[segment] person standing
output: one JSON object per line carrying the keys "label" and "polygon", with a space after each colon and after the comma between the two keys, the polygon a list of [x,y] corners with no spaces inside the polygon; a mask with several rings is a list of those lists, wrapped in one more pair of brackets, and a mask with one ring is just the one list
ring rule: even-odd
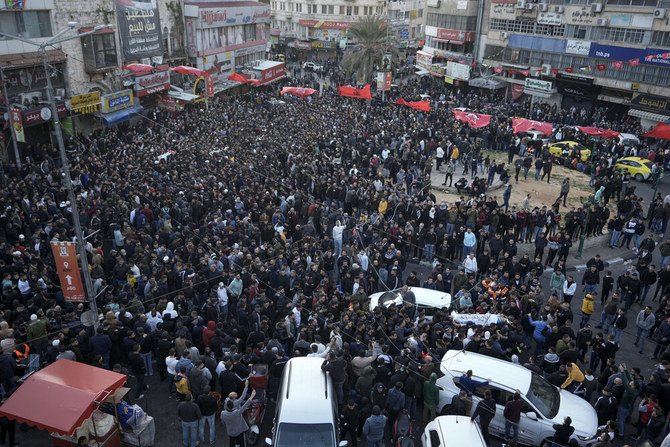
{"label": "person standing", "polygon": [[177,410],[179,420],[181,421],[182,429],[182,437],[183,445],[187,447],[195,447],[198,443],[198,424],[202,414],[199,406],[194,402],[191,394],[188,394],[183,402],[180,403]]}
{"label": "person standing", "polygon": [[249,428],[244,418],[244,414],[251,404],[256,393],[254,389],[245,403],[238,407],[235,404],[234,400],[230,400],[226,401],[226,405],[224,411],[221,412],[221,422],[225,425],[229,438],[229,447],[244,446],[244,435]]}
{"label": "person standing", "polygon": [[650,306],[646,306],[645,309],[641,310],[638,314],[636,319],[637,331],[636,338],[634,344],[637,347],[639,343],[639,349],[638,353],[643,354],[647,336],[650,330],[655,324],[655,317]]}
{"label": "person standing", "polygon": [[201,412],[201,417],[199,423],[199,440],[204,443],[205,439],[204,437],[205,423],[209,423],[209,442],[212,446],[215,442],[216,437],[215,434],[215,418],[218,407],[217,398],[211,394],[211,389],[209,385],[204,388],[203,393],[197,398],[197,404]]}
{"label": "person standing", "polygon": [[349,433],[351,441],[351,445],[354,447],[358,447],[357,432],[359,424],[360,411],[353,399],[349,399],[348,403],[343,409],[340,415],[340,421],[342,429],[340,439],[345,441],[347,433]]}
{"label": "person standing", "polygon": [[431,374],[428,381],[423,384],[423,420],[425,424],[435,419],[437,407],[439,403],[439,389],[436,384],[437,376],[436,372]]}
{"label": "person standing", "polygon": [[449,185],[447,186],[451,187],[453,183],[454,164],[452,163],[447,163],[446,166],[446,171],[444,181],[442,185],[447,185],[447,180],[449,180]]}
{"label": "person standing", "polygon": [[477,242],[475,234],[472,232],[471,228],[467,228],[466,232],[463,239],[463,250],[465,256],[469,256]]}
{"label": "person standing", "polygon": [[132,351],[128,357],[128,362],[131,372],[137,381],[135,395],[135,401],[144,397],[144,392],[149,388],[145,383],[146,368],[145,363],[140,353],[141,347],[139,344],[135,344]]}
{"label": "person standing", "polygon": [[492,398],[492,394],[490,390],[486,390],[484,396],[485,398],[479,401],[472,415],[471,420],[474,424],[476,418],[479,417],[480,428],[486,445],[490,447],[489,426],[490,422],[494,418],[496,410],[496,401]]}
{"label": "person standing", "polygon": [[566,177],[561,183],[560,192],[559,196],[556,202],[560,202],[561,198],[563,199],[563,206],[566,207],[567,205],[566,203],[568,194],[570,189],[570,185],[569,178]]}
{"label": "person standing", "polygon": [[381,408],[377,405],[375,405],[372,410],[372,414],[365,422],[363,429],[363,433],[366,437],[368,447],[382,447],[383,445],[384,432],[387,419],[384,415],[381,414]]}
{"label": "person standing", "polygon": [[520,395],[520,390],[516,389],[514,394],[510,397],[505,406],[503,413],[505,420],[505,439],[510,441],[510,429],[513,433],[512,438],[516,444],[518,440],[518,428],[521,416],[521,410],[524,402]]}
{"label": "person standing", "polygon": [[436,169],[439,173],[443,160],[444,156],[444,151],[442,147],[438,146],[436,150]]}
{"label": "person standing", "polygon": [[582,308],[582,319],[580,323],[580,329],[583,329],[588,323],[594,311],[594,297],[590,294],[586,294],[583,299]]}
{"label": "person standing", "polygon": [[505,212],[507,212],[509,208],[509,202],[511,195],[512,189],[512,185],[508,183],[507,187],[503,193],[503,202],[504,203],[499,206],[499,208],[505,207]]}
{"label": "person standing", "polygon": [[553,438],[552,447],[562,447],[568,445],[571,436],[574,432],[574,427],[571,426],[572,420],[569,416],[565,416],[563,424],[552,424],[555,431]]}

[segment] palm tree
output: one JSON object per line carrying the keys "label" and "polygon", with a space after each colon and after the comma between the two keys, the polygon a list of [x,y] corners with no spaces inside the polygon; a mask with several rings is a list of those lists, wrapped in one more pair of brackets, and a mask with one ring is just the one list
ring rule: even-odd
{"label": "palm tree", "polygon": [[395,45],[389,42],[389,51],[386,50],[387,28],[387,24],[385,19],[378,16],[363,16],[359,22],[353,24],[349,29],[349,36],[353,38],[358,42],[356,46],[345,54],[342,61],[342,65],[346,71],[348,76],[356,72],[358,80],[370,83],[373,73],[377,67],[381,65],[384,53],[389,52],[393,54],[392,61],[397,59],[397,52]]}

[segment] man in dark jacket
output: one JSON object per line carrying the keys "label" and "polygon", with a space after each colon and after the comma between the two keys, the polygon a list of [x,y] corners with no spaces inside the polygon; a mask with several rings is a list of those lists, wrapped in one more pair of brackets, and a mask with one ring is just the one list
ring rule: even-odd
{"label": "man in dark jacket", "polygon": [[131,372],[135,377],[137,381],[135,396],[136,401],[144,397],[144,393],[148,388],[145,383],[145,378],[146,370],[144,361],[140,354],[141,346],[135,343],[133,351],[128,355],[128,362]]}
{"label": "man in dark jacket", "polygon": [[347,406],[344,407],[340,415],[340,421],[342,429],[340,439],[345,441],[347,433],[350,433],[351,445],[354,447],[358,447],[357,438],[357,431],[360,420],[360,412],[358,407],[352,399],[349,399]]}
{"label": "man in dark jacket", "polygon": [[321,367],[322,371],[330,373],[335,391],[336,395],[338,408],[342,407],[344,403],[343,392],[343,385],[346,378],[346,369],[347,365],[345,360],[341,357],[339,357],[333,352],[329,352],[327,359],[323,363]]}
{"label": "man in dark jacket", "polygon": [[203,394],[200,395],[197,400],[197,404],[201,412],[201,417],[199,423],[199,439],[203,444],[205,440],[204,435],[205,423],[209,423],[209,442],[213,445],[216,439],[215,432],[215,418],[218,407],[218,403],[216,397],[210,393],[211,389],[208,385],[203,389]]}
{"label": "man in dark jacket", "polygon": [[477,417],[479,417],[481,430],[486,446],[490,445],[489,429],[489,424],[495,415],[496,409],[496,403],[492,396],[491,390],[485,390],[485,398],[478,403],[471,417],[471,422],[474,422]]}
{"label": "man in dark jacket", "polygon": [[574,427],[571,426],[572,420],[569,416],[565,416],[563,424],[552,424],[555,431],[552,447],[562,447],[568,445],[571,436],[574,432]]}
{"label": "man in dark jacket", "polygon": [[507,402],[504,409],[503,415],[505,419],[505,439],[509,439],[510,429],[512,430],[513,434],[512,438],[515,442],[518,441],[518,428],[520,420],[521,410],[524,402],[520,395],[520,390],[517,389]]}

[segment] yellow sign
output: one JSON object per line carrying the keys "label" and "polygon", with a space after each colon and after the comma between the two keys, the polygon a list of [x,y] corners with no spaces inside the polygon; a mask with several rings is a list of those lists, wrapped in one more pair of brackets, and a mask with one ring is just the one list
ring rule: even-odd
{"label": "yellow sign", "polygon": [[79,95],[74,96],[70,98],[70,109],[72,110],[96,104],[100,104],[100,92],[95,91],[90,93]]}
{"label": "yellow sign", "polygon": [[76,109],[71,109],[72,114],[75,115],[80,115],[92,113],[96,112],[100,110],[100,103],[96,103],[98,104],[93,104],[88,106],[82,107],[80,107]]}
{"label": "yellow sign", "polygon": [[637,91],[639,88],[639,83],[632,83],[631,88],[632,90]]}
{"label": "yellow sign", "polygon": [[418,18],[418,10],[411,10],[410,13],[410,17],[411,19],[415,19]]}
{"label": "yellow sign", "polygon": [[443,78],[445,79],[445,83],[452,84],[453,86],[454,80],[455,79],[446,76]]}

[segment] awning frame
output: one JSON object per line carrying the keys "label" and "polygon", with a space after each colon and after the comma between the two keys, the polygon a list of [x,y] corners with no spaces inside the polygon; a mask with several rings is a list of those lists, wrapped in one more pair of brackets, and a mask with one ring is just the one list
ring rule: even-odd
{"label": "awning frame", "polygon": [[140,105],[134,105],[112,113],[102,115],[103,125],[108,126],[116,125],[126,121],[138,114],[142,114],[144,111],[144,107]]}

